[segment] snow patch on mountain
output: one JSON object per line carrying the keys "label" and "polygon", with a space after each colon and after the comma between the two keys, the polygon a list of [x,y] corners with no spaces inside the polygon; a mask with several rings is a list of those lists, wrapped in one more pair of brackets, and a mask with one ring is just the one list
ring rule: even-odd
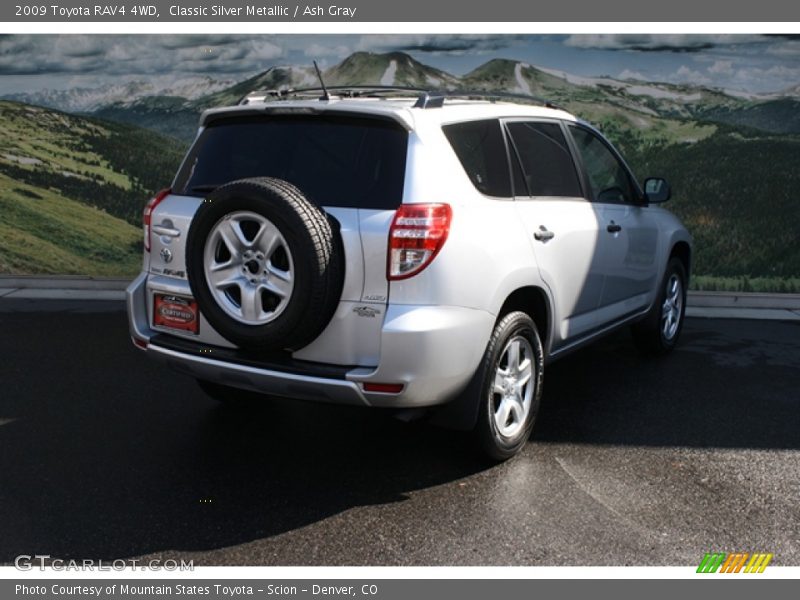
{"label": "snow patch on mountain", "polygon": [[380,83],[382,85],[391,86],[389,85],[394,85],[397,68],[397,60],[391,60],[389,64],[381,78]]}
{"label": "snow patch on mountain", "polygon": [[643,82],[622,81],[606,77],[584,77],[553,69],[538,67],[542,71],[576,85],[595,88],[599,86],[611,87],[635,96],[647,96],[658,99],[665,99],[683,102],[695,102],[702,99],[702,94],[698,92],[685,94],[654,85],[648,85]]}
{"label": "snow patch on mountain", "polygon": [[658,99],[668,99],[683,102],[695,102],[701,100],[702,95],[699,91],[691,94],[684,94],[658,87],[641,85],[631,85],[624,88],[631,95],[652,97]]}
{"label": "snow patch on mountain", "polygon": [[604,77],[590,77],[580,76],[554,69],[537,66],[537,69],[545,73],[564,80],[572,84],[587,87],[596,87],[602,85],[620,88],[628,85],[618,80]]}
{"label": "snow patch on mountain", "polygon": [[514,73],[515,79],[517,83],[517,88],[519,92],[528,95],[532,95],[532,91],[529,84],[525,79],[522,72],[522,68],[530,68],[530,65],[526,63],[517,63],[515,66]]}

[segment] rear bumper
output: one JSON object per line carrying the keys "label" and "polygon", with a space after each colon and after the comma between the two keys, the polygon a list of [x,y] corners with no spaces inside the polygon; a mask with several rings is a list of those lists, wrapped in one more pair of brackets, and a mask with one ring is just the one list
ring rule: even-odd
{"label": "rear bumper", "polygon": [[[245,355],[234,350],[182,340],[152,330],[148,324],[146,274],[142,274],[126,289],[130,332],[135,342],[154,359],[190,376],[238,388],[284,397],[354,405],[402,408],[440,405],[453,398],[467,385],[483,354],[494,323],[494,316],[487,312],[460,307],[388,305],[380,336],[380,357],[377,366],[357,366],[345,367],[333,364],[293,360],[275,360]],[[363,384],[372,383],[403,384],[403,391],[397,394],[366,391]]]}

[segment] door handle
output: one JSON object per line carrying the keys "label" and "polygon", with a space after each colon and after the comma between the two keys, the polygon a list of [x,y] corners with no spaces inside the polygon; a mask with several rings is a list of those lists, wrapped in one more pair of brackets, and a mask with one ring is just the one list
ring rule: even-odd
{"label": "door handle", "polygon": [[621,225],[617,224],[612,221],[607,227],[607,231],[611,233],[616,233],[622,230],[622,229]]}
{"label": "door handle", "polygon": [[533,235],[536,240],[539,241],[545,242],[554,238],[555,234],[554,232],[550,231],[544,226],[540,226],[539,230],[535,231]]}

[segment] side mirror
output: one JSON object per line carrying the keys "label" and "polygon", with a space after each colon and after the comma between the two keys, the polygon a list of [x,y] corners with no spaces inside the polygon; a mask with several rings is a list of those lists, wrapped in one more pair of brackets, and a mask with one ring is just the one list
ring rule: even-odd
{"label": "side mirror", "polygon": [[644,183],[644,196],[646,202],[655,204],[665,202],[671,198],[671,188],[668,182],[662,178],[647,178]]}

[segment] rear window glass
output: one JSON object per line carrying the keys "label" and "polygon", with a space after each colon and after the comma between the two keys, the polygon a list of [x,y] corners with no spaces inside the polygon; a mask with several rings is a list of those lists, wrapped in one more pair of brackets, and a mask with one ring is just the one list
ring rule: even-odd
{"label": "rear window glass", "polygon": [[473,121],[444,126],[443,130],[473,185],[482,193],[490,196],[503,197],[511,197],[510,171],[500,121],[494,120]]}
{"label": "rear window glass", "polygon": [[224,183],[244,178],[268,176],[283,179],[295,185],[314,203],[319,206],[394,209],[402,202],[408,134],[398,125],[380,120],[332,116],[282,116],[278,117],[245,117],[224,119],[210,124],[196,141],[178,175],[174,187],[179,193],[201,197]]}

